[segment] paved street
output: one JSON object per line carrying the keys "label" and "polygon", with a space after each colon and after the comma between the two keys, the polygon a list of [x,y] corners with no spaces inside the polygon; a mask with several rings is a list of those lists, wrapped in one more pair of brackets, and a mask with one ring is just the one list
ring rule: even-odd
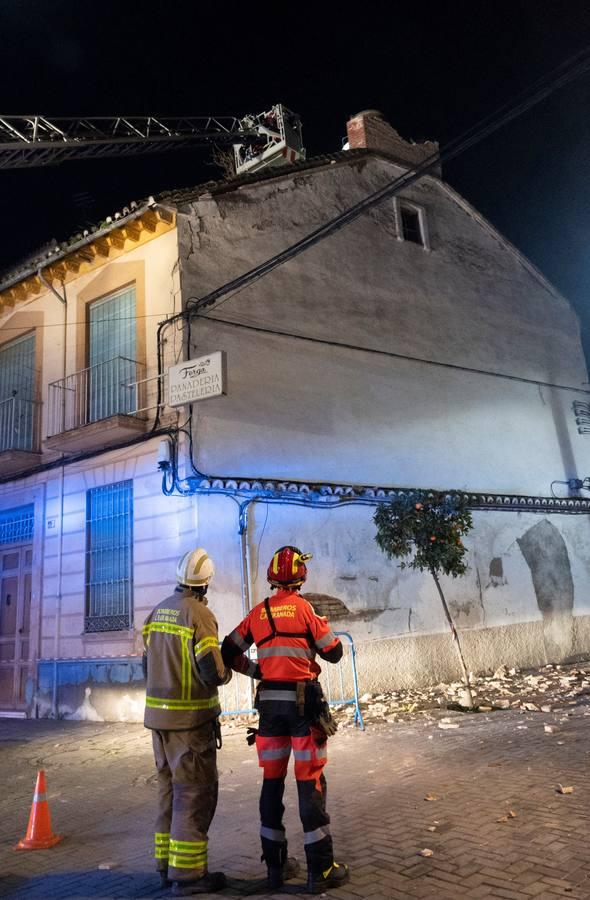
{"label": "paved street", "polygon": [[[590,846],[588,840],[590,788],[589,759],[590,707],[581,703],[552,713],[506,711],[475,715],[440,713],[446,722],[414,718],[411,722],[369,726],[365,733],[346,728],[330,741],[329,802],[338,857],[351,863],[354,872],[349,886],[330,893],[334,900],[366,898],[505,898],[509,900],[547,900],[558,897],[590,898]],[[13,898],[164,897],[152,872],[151,837],[155,794],[149,737],[139,725],[0,721],[2,819],[0,823],[0,895]],[[221,896],[268,895],[260,881],[263,871],[259,860],[257,799],[260,777],[253,749],[247,747],[244,733],[227,735],[220,758],[221,780],[220,804],[211,835],[211,866],[227,871],[232,884]],[[49,851],[14,853],[10,847],[25,833],[37,768],[45,767],[54,829],[67,837]],[[302,840],[296,812],[296,791],[291,781],[286,798],[290,850],[303,860]],[[296,896],[303,887],[291,882],[287,891]],[[574,788],[573,793],[558,794],[557,785]],[[418,856],[422,849],[432,850],[433,856]],[[555,726],[555,733],[546,733],[544,725]]]}

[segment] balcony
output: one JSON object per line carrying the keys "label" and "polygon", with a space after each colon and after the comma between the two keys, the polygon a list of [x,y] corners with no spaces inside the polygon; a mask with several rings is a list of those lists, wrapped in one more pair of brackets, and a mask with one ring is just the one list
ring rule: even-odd
{"label": "balcony", "polygon": [[11,474],[31,467],[39,463],[41,458],[39,443],[39,422],[40,402],[14,396],[0,402],[0,475]]}
{"label": "balcony", "polygon": [[146,425],[145,413],[141,412],[145,407],[145,365],[124,357],[116,357],[105,362],[92,366],[49,385],[48,402],[48,428],[45,443],[48,449],[75,451],[95,448],[120,443],[142,433]]}

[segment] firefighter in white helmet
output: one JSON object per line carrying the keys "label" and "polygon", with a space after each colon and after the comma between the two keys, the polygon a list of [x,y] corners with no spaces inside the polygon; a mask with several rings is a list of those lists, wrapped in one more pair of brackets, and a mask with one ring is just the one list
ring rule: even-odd
{"label": "firefighter in white helmet", "polygon": [[164,887],[173,882],[172,895],[180,896],[214,892],[222,889],[227,882],[222,872],[208,872],[207,861],[208,830],[216,808],[218,790],[216,760],[216,751],[221,745],[219,722],[220,709],[217,686],[230,681],[231,671],[224,664],[219,649],[217,620],[207,605],[206,593],[214,571],[213,563],[205,550],[199,548],[186,553],[179,561],[176,574],[178,584],[173,593],[157,605],[148,616],[143,627],[144,653],[143,659],[146,688],[145,726],[152,730],[153,747],[158,776],[158,812],[155,829],[155,861]]}

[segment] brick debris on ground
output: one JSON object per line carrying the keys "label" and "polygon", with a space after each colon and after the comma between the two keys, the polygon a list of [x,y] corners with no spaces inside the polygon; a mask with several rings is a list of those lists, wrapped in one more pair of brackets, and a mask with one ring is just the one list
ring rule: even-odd
{"label": "brick debris on ground", "polygon": [[[558,897],[590,898],[590,847],[587,837],[590,808],[590,708],[582,697],[575,706],[548,713],[511,710],[478,715],[440,711],[440,717],[370,726],[365,733],[347,727],[329,742],[328,793],[337,857],[352,864],[351,883],[329,894],[336,900],[367,898],[504,898],[508,900],[547,900]],[[152,869],[151,836],[156,793],[149,736],[140,725],[4,720],[0,724],[2,818],[0,824],[0,896],[15,898],[163,898]],[[220,896],[269,895],[264,886],[258,839],[258,796],[260,775],[254,750],[246,745],[244,732],[227,735],[220,757],[220,802],[211,833],[210,867],[226,870],[231,884]],[[67,837],[52,850],[15,853],[11,848],[25,833],[37,769],[45,768],[54,829]],[[290,851],[304,860],[293,778],[285,792]],[[290,882],[286,893],[303,896],[303,883]],[[570,793],[559,793],[558,785],[575,789]]]}

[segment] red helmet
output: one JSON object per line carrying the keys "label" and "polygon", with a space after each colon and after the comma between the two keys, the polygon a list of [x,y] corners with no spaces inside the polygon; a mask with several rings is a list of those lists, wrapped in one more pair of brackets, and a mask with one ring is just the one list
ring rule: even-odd
{"label": "red helmet", "polygon": [[307,572],[305,561],[313,557],[310,553],[303,554],[298,548],[291,546],[284,546],[275,552],[267,570],[267,579],[272,586],[286,586],[293,587],[300,586],[306,580]]}

